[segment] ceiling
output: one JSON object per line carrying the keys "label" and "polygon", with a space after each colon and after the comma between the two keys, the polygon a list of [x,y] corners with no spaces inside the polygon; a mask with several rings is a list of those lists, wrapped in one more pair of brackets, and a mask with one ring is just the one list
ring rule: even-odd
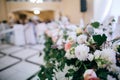
{"label": "ceiling", "polygon": [[[5,1],[12,2],[30,2],[31,0],[7,0]],[[44,2],[60,2],[62,0],[41,0]],[[37,0],[33,0],[32,1],[36,1]]]}

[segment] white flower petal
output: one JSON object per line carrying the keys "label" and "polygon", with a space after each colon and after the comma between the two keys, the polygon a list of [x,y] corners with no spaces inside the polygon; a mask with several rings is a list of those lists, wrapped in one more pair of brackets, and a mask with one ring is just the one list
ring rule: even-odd
{"label": "white flower petal", "polygon": [[87,46],[83,44],[78,46],[75,48],[75,56],[81,61],[85,61],[87,59],[89,50],[89,46],[88,48]]}
{"label": "white flower petal", "polygon": [[88,59],[89,61],[93,61],[94,57],[94,55],[92,54],[88,54]]}

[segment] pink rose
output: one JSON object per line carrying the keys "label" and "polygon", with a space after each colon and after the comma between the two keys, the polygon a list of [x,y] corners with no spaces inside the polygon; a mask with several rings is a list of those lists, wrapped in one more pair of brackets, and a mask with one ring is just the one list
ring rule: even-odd
{"label": "pink rose", "polygon": [[71,48],[72,44],[73,43],[69,42],[65,44],[65,51],[69,50]]}

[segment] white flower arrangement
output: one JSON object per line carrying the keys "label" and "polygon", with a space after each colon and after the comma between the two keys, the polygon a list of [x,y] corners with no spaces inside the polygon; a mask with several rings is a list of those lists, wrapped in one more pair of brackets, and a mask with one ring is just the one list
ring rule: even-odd
{"label": "white flower arrangement", "polygon": [[82,44],[87,42],[87,36],[83,34],[77,37],[77,43]]}
{"label": "white flower arrangement", "polygon": [[116,80],[116,79],[109,75],[107,76],[107,80]]}
{"label": "white flower arrangement", "polygon": [[[101,78],[103,77],[99,76],[100,75],[94,72],[100,71],[98,70],[100,69],[106,69],[111,72],[115,73],[119,73],[119,74],[118,78],[120,75],[120,69],[116,64],[116,51],[110,46],[104,47],[105,45],[105,43],[104,43],[107,39],[105,35],[103,34],[99,34],[94,32],[94,28],[90,27],[86,28],[87,29],[82,29],[78,27],[78,29],[75,25],[71,30],[70,27],[65,27],[64,29],[63,25],[61,29],[59,25],[59,28],[54,30],[51,30],[54,32],[52,33],[57,32],[53,35],[49,37],[52,37],[56,38],[58,39],[53,39],[54,45],[57,45],[57,49],[59,50],[63,50],[65,51],[65,55],[61,57],[64,59],[58,62],[58,64],[63,64],[61,63],[69,64],[66,62],[61,62],[65,60],[69,62],[69,60],[71,65],[68,66],[74,66],[75,70],[71,70],[70,68],[70,71],[68,70],[67,78],[68,77],[72,77],[70,76],[75,73],[72,72],[74,72],[80,69],[80,70],[83,69],[84,71],[88,69],[89,71],[89,67],[90,65],[92,71],[94,67],[96,71],[93,71],[95,78],[96,76],[97,78],[96,74],[99,75],[97,76]],[[111,77],[108,73],[107,79],[110,80],[115,80],[115,78]],[[69,75],[69,71],[70,72],[72,73],[70,74]],[[83,73],[81,73],[82,75],[80,76],[83,76]],[[52,32],[51,31],[47,31],[50,32]],[[56,60],[57,62],[57,57]],[[47,35],[49,36],[49,34]],[[80,79],[82,79],[81,77]],[[76,30],[77,29],[79,30]]]}
{"label": "white flower arrangement", "polygon": [[89,61],[93,61],[94,59],[94,55],[92,54],[88,54],[88,57],[87,57]]}
{"label": "white flower arrangement", "polygon": [[70,51],[67,51],[65,55],[66,58],[69,59],[76,58],[75,54],[70,53]]}
{"label": "white flower arrangement", "polygon": [[79,59],[77,60],[83,61],[87,60],[89,51],[89,47],[85,46],[87,45],[82,44],[80,45],[78,45],[75,49],[75,56]]}

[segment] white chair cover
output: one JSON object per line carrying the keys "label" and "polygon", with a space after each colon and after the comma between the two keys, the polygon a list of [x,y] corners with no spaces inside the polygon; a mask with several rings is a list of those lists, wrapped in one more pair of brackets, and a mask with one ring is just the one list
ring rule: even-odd
{"label": "white chair cover", "polygon": [[[0,33],[3,31],[3,27],[0,23]],[[0,39],[4,38],[4,35],[2,34],[0,34]]]}
{"label": "white chair cover", "polygon": [[24,32],[24,26],[21,24],[15,24],[14,26],[13,24],[14,34],[14,44],[18,46],[23,45],[25,45],[25,41]]}
{"label": "white chair cover", "polygon": [[29,23],[25,25],[25,38],[26,44],[36,44],[36,38],[35,31],[35,27],[33,23]]}
{"label": "white chair cover", "polygon": [[40,23],[38,24],[37,24],[35,28],[36,28],[36,32],[37,42],[40,43],[44,43],[45,42],[44,35],[46,28],[46,24],[44,23]]}
{"label": "white chair cover", "polygon": [[43,35],[46,29],[46,24],[44,23],[40,23],[38,24],[37,24],[35,28],[36,28],[36,32],[37,36],[42,35]]}
{"label": "white chair cover", "polygon": [[[0,32],[4,31],[8,29],[10,29],[8,24],[4,23],[1,23],[0,26]],[[5,38],[6,37],[6,33],[0,35],[0,39]]]}

